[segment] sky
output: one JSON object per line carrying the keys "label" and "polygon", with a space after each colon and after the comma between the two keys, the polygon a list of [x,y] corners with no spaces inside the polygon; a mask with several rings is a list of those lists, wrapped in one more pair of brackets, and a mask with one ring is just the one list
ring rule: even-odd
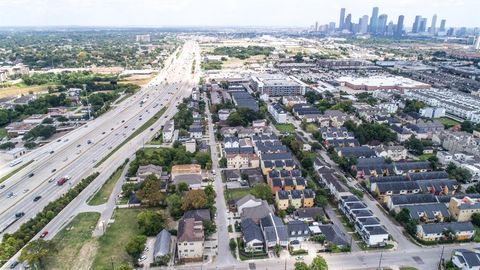
{"label": "sky", "polygon": [[359,17],[366,15],[370,16],[372,8],[377,5],[380,9],[380,14],[388,14],[388,21],[396,22],[399,15],[405,15],[405,25],[410,28],[416,15],[421,15],[428,18],[428,26],[434,13],[438,16],[437,27],[441,19],[447,19],[447,27],[480,27],[480,0],[0,0],[0,26],[275,26],[308,27],[318,21],[320,25],[333,21],[338,25],[340,7],[346,7],[347,13],[352,13],[352,21],[357,22]]}

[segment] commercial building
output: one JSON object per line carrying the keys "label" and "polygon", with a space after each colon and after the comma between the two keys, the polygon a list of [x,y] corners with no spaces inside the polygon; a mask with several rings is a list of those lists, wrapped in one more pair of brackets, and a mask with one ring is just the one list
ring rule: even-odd
{"label": "commercial building", "polygon": [[288,76],[277,74],[259,74],[251,76],[251,81],[250,83],[253,89],[263,95],[265,94],[269,96],[283,96],[304,95],[306,90],[306,86],[304,83],[292,76]]}
{"label": "commercial building", "polygon": [[429,89],[430,85],[424,83],[418,82],[408,78],[397,76],[381,76],[359,77],[344,76],[336,79],[339,84],[355,90],[373,91],[376,90],[401,90],[399,91],[414,89]]}

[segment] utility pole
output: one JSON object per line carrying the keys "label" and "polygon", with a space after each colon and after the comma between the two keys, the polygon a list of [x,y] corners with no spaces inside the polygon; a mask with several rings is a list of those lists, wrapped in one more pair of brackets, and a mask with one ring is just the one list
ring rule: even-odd
{"label": "utility pole", "polygon": [[442,246],[442,250],[440,258],[440,264],[442,264],[443,257],[444,251],[444,246]]}
{"label": "utility pole", "polygon": [[382,249],[379,261],[378,269],[381,269],[381,263],[383,254],[383,250]]}
{"label": "utility pole", "polygon": [[83,84],[83,90],[85,91],[87,104],[88,108],[88,120],[92,119],[91,118],[91,106],[89,105],[88,98],[88,94],[86,90],[86,84]]}

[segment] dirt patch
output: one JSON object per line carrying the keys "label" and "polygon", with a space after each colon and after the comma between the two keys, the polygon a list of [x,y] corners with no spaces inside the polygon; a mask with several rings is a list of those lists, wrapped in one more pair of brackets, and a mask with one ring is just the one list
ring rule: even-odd
{"label": "dirt patch", "polygon": [[90,269],[94,258],[98,249],[98,243],[96,239],[92,239],[92,240],[86,242],[82,247],[77,255],[75,260],[73,260],[73,265],[67,269],[78,270],[86,270]]}

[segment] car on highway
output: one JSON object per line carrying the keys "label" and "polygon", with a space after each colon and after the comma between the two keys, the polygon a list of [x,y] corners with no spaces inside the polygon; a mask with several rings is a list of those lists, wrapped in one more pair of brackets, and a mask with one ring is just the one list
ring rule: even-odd
{"label": "car on highway", "polygon": [[49,232],[47,231],[46,231],[42,232],[42,233],[39,237],[43,239],[44,238],[48,235]]}
{"label": "car on highway", "polygon": [[124,120],[120,121],[123,123],[126,121]]}
{"label": "car on highway", "polygon": [[1,189],[5,188],[5,184],[1,184],[3,185],[0,185],[0,189]]}
{"label": "car on highway", "polygon": [[91,144],[93,142],[91,140],[87,140],[87,144]]}
{"label": "car on highway", "polygon": [[12,269],[14,269],[18,266],[19,262],[18,261],[14,261],[10,264],[9,268]]}
{"label": "car on highway", "polygon": [[64,140],[64,142],[68,142],[70,140],[68,138]]}
{"label": "car on highway", "polygon": [[11,198],[14,197],[15,194],[13,192],[10,192],[7,194],[7,198]]}
{"label": "car on highway", "polygon": [[57,142],[61,142],[61,139],[58,139]]}
{"label": "car on highway", "polygon": [[153,131],[154,129],[155,128],[150,128],[150,131]]}
{"label": "car on highway", "polygon": [[32,172],[27,176],[30,178],[34,176],[34,173]]}
{"label": "car on highway", "polygon": [[39,195],[37,196],[32,200],[35,202],[36,202],[42,198],[43,197]]}
{"label": "car on highway", "polygon": [[103,135],[107,132],[103,131],[105,132],[102,132],[102,136]]}
{"label": "car on highway", "polygon": [[52,173],[56,172],[56,169],[52,169],[51,171]]}
{"label": "car on highway", "polygon": [[19,219],[20,218],[24,216],[26,214],[23,212],[19,212],[15,213],[15,218]]}
{"label": "car on highway", "polygon": [[50,150],[50,154],[53,154],[54,153],[53,149],[51,152]]}
{"label": "car on highway", "polygon": [[55,178],[54,177],[50,179],[49,178],[48,183],[51,183],[55,181]]}
{"label": "car on highway", "polygon": [[31,189],[24,189],[23,193],[25,194],[26,193]]}
{"label": "car on highway", "polygon": [[80,147],[81,145],[82,144],[78,144],[77,147]]}
{"label": "car on highway", "polygon": [[111,131],[115,130],[113,129],[115,128],[111,128]]}

